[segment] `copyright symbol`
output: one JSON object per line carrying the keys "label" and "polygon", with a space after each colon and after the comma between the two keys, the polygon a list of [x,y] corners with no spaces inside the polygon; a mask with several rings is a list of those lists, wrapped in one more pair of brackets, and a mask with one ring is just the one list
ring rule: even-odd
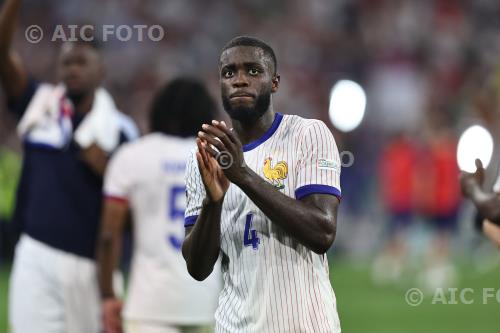
{"label": "copyright symbol", "polygon": [[411,306],[417,306],[421,304],[423,300],[424,296],[423,292],[420,289],[416,288],[411,288],[406,292],[405,297],[406,303]]}
{"label": "copyright symbol", "polygon": [[37,25],[30,25],[25,31],[25,37],[28,42],[35,44],[41,41],[43,37],[43,31],[41,27]]}
{"label": "copyright symbol", "polygon": [[233,157],[227,152],[222,152],[217,155],[216,159],[221,168],[222,169],[226,169],[230,167],[233,163]]}

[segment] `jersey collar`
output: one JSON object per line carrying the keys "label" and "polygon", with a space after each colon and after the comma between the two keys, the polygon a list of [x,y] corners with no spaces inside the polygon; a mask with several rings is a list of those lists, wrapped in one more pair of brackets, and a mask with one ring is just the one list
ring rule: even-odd
{"label": "jersey collar", "polygon": [[242,148],[244,153],[245,152],[250,151],[263,143],[267,140],[275,133],[279,126],[284,115],[280,113],[276,113],[272,124],[268,130],[258,139],[245,145]]}

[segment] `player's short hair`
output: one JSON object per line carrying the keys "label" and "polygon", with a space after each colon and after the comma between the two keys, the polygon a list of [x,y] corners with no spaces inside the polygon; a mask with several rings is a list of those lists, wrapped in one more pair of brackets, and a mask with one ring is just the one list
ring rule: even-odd
{"label": "player's short hair", "polygon": [[177,78],[164,86],[154,97],[151,109],[149,121],[150,129],[154,132],[161,132],[170,135],[185,137],[191,137],[196,136],[203,123],[209,123],[216,117],[216,110],[214,101],[203,84],[195,79],[185,78]]}
{"label": "player's short hair", "polygon": [[248,36],[238,36],[229,41],[223,48],[221,53],[230,48],[238,46],[248,46],[257,47],[263,50],[266,55],[270,57],[274,66],[274,71],[273,75],[277,73],[277,59],[273,48],[263,41],[257,38]]}

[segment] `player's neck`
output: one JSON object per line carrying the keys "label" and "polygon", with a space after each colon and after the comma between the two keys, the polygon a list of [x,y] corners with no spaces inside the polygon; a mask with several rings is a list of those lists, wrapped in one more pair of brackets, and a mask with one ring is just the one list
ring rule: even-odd
{"label": "player's neck", "polygon": [[91,109],[93,104],[94,98],[94,92],[90,93],[79,97],[78,98],[70,97],[70,99],[74,105],[74,109],[75,113],[80,114],[84,114],[88,113]]}
{"label": "player's neck", "polygon": [[232,122],[234,128],[239,138],[243,145],[250,143],[262,137],[271,126],[273,122],[275,117],[275,113],[271,104],[267,111],[258,119],[254,123],[248,124],[244,124],[237,120],[233,119]]}

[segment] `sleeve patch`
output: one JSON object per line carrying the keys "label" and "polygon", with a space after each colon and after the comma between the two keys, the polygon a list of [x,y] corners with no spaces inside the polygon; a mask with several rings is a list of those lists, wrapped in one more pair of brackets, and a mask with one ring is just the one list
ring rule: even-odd
{"label": "sleeve patch", "polygon": [[340,166],[338,162],[332,159],[318,159],[317,162],[318,169],[331,170],[335,171],[336,172],[340,172]]}

